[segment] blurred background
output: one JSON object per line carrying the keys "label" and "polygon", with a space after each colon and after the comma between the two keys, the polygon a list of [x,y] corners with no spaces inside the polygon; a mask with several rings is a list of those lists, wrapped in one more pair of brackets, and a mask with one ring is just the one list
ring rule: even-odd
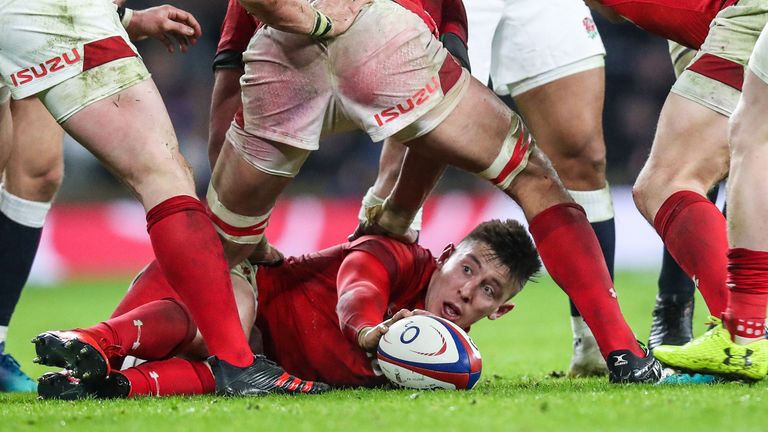
{"label": "blurred background", "polygon": [[[665,41],[626,24],[615,25],[594,16],[608,53],[606,60],[607,79],[604,124],[608,155],[608,178],[613,188],[618,234],[617,268],[654,268],[658,266],[661,249],[657,236],[633,207],[629,190],[649,151],[659,110],[674,79]],[[77,143],[68,138],[65,144],[65,181],[45,230],[41,251],[33,271],[33,281],[47,283],[74,276],[136,272],[151,256],[142,209],[133,201],[125,188]],[[328,140],[311,156],[277,208],[268,233],[271,240],[289,254],[303,253],[342,241],[346,233],[353,229],[359,200],[375,178],[380,146],[361,133],[350,133]],[[204,35],[187,54],[168,54],[160,42],[148,40],[137,44],[164,98],[184,153],[194,168],[199,191],[204,194],[210,171],[207,160],[207,127],[212,79],[211,65],[225,8],[223,1],[186,0],[174,4],[193,13],[201,23]],[[523,216],[515,205],[484,182],[464,173],[449,171],[438,187],[438,194],[427,204],[422,242],[432,249],[441,249],[446,242],[458,240],[481,219]],[[469,49],[474,76],[487,83],[491,39],[504,2],[496,0],[467,0],[470,40]],[[131,0],[129,6],[138,9],[151,6],[157,2]]]}

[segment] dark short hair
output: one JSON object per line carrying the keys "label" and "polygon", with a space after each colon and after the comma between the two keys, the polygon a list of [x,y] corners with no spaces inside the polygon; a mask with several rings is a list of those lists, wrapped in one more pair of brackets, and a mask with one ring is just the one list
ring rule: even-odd
{"label": "dark short hair", "polygon": [[495,259],[508,268],[509,274],[512,279],[519,282],[521,287],[535,276],[540,270],[542,265],[532,239],[525,228],[517,221],[513,219],[503,220],[493,219],[480,224],[467,235],[462,241],[480,241],[488,245],[494,253]]}

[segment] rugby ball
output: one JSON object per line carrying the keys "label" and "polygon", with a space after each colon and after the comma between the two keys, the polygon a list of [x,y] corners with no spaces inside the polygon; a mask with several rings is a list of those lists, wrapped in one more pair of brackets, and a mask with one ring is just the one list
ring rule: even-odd
{"label": "rugby ball", "polygon": [[469,390],[474,387],[480,378],[482,363],[480,353],[466,332],[448,320],[433,316],[418,315],[402,319],[392,325],[380,340],[377,352],[378,363],[385,376],[392,382],[398,386],[417,389],[432,389],[436,388]]}

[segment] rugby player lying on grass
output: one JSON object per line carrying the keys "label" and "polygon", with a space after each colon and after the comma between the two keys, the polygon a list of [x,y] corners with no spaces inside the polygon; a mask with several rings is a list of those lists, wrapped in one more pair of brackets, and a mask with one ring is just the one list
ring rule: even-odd
{"label": "rugby player lying on grass", "polygon": [[[449,320],[466,329],[484,317],[495,320],[514,308],[508,302],[541,267],[533,242],[519,222],[494,220],[480,224],[457,245],[448,245],[438,259],[418,244],[405,244],[385,237],[367,236],[315,253],[286,259],[280,266],[255,268],[245,261],[231,272],[241,319],[245,331],[253,329],[251,341],[255,352],[262,353],[285,368],[276,367],[262,378],[274,381],[274,393],[309,393],[317,383],[301,380],[290,374],[339,386],[376,386],[387,382],[376,370],[372,353],[391,323],[422,309]],[[214,393],[214,378],[205,359],[209,354],[189,313],[166,282],[155,261],[136,279],[111,318],[90,328],[47,332],[37,337],[38,363],[67,368],[61,372],[43,374],[39,381],[39,393],[43,398],[124,397]],[[119,371],[113,369],[129,355],[148,362]],[[82,381],[69,376],[78,367]]]}

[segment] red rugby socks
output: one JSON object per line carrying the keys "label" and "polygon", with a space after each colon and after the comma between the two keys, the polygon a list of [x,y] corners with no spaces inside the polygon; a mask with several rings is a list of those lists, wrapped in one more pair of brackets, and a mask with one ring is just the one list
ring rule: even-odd
{"label": "red rugby socks", "polygon": [[592,331],[604,357],[617,350],[628,349],[641,358],[645,356],[634,335],[622,315],[600,246],[582,208],[573,202],[553,206],[543,211],[530,221],[530,231],[536,244],[543,263],[553,279],[571,299]]}
{"label": "red rugby socks", "polygon": [[694,283],[700,291],[712,315],[719,316],[724,312],[728,299],[728,291],[726,287],[726,273],[728,244],[725,218],[718,208],[704,196],[690,191],[681,191],[673,194],[663,203],[654,220],[654,225],[669,252]]}
{"label": "red rugby socks", "polygon": [[213,375],[205,362],[184,360],[176,357],[168,360],[149,362],[118,372],[127,378],[130,384],[130,391],[128,397],[148,396],[191,395],[213,393],[215,389],[215,383]]}
{"label": "red rugby socks", "polygon": [[174,299],[163,299],[148,303],[117,317],[82,330],[96,339],[101,347],[109,357],[121,358],[128,355],[147,360],[163,359],[172,356],[194,339],[197,329],[186,308]]}
{"label": "red rugby socks", "polygon": [[157,205],[147,213],[148,230],[157,261],[166,278],[191,313],[205,340],[211,354],[238,367],[244,367],[253,363],[253,357],[240,323],[227,264],[219,240],[202,204],[196,198],[181,195],[173,197]]}
{"label": "red rugby socks", "polygon": [[768,252],[737,248],[728,250],[728,285],[730,289],[730,301],[724,316],[724,322],[735,342],[744,344],[759,340],[765,337],[764,332],[765,328],[766,310],[768,306]]}

